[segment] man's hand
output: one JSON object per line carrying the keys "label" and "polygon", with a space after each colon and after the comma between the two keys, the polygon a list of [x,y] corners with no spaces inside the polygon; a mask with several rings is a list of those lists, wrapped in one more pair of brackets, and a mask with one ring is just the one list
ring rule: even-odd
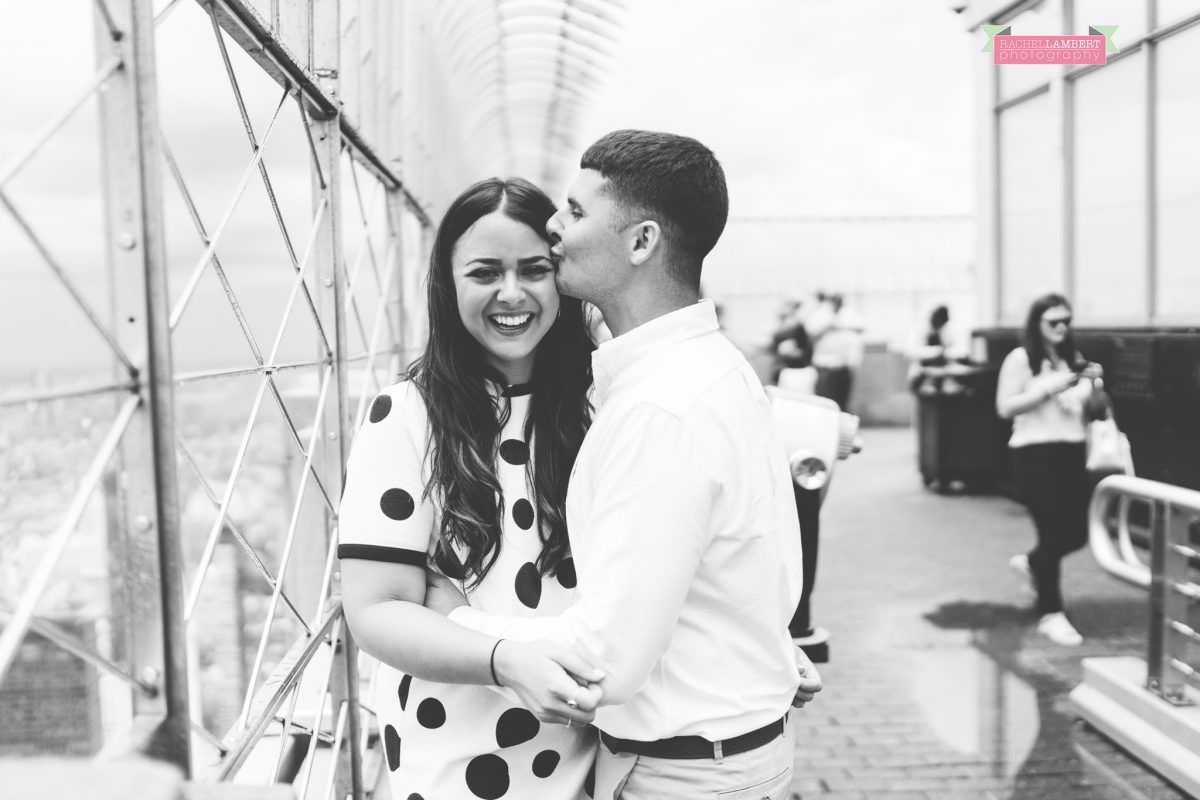
{"label": "man's hand", "polygon": [[566,647],[549,641],[521,642],[504,639],[495,650],[494,667],[500,684],[513,690],[525,706],[544,722],[582,726],[591,722],[603,692],[597,684],[605,675]]}
{"label": "man's hand", "polygon": [[439,573],[426,568],[426,591],[423,606],[443,616],[448,616],[454,609],[468,604],[466,597],[459,590],[452,581]]}
{"label": "man's hand", "polygon": [[792,707],[801,708],[814,699],[816,694],[822,690],[823,683],[819,674],[812,662],[801,648],[795,647],[797,669],[801,679],[792,703]]}

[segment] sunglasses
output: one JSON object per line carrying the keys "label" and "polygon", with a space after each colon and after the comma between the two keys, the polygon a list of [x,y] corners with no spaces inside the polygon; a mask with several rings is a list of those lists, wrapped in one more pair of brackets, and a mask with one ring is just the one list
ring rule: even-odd
{"label": "sunglasses", "polygon": [[1066,317],[1050,318],[1043,318],[1043,322],[1052,328],[1065,327],[1069,327],[1072,323],[1072,316],[1064,316]]}

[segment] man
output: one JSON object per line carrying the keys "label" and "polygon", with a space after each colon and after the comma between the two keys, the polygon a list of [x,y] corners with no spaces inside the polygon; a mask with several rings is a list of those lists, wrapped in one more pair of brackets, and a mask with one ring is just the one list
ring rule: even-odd
{"label": "man", "polygon": [[850,398],[855,374],[862,364],[864,355],[864,323],[860,314],[845,305],[843,297],[838,293],[823,298],[818,308],[806,322],[807,331],[813,342],[812,362],[817,370],[816,395],[836,401],[842,411],[848,411]]}
{"label": "man", "polygon": [[[566,206],[548,224],[559,262],[559,289],[597,306],[614,337],[593,354],[596,413],[572,474],[567,502],[568,525],[578,582],[577,603],[557,617],[525,619],[491,617],[462,605],[449,618],[507,640],[544,640],[573,650],[604,673],[582,674],[579,680],[598,680],[603,697],[594,721],[603,734],[596,769],[596,797],[657,800],[750,790],[756,798],[785,798],[789,793],[793,754],[787,711],[795,698],[802,705],[821,685],[814,669],[804,662],[802,685],[787,626],[800,594],[801,547],[789,473],[763,388],[744,357],[720,334],[713,304],[699,301],[701,265],[723,231],[729,207],[723,171],[712,152],[692,138],[642,131],[618,131],[601,138],[586,151]],[[589,706],[595,696],[590,688],[564,689],[528,669],[515,642],[502,641],[494,652],[495,676],[545,719],[555,719],[554,708]]]}

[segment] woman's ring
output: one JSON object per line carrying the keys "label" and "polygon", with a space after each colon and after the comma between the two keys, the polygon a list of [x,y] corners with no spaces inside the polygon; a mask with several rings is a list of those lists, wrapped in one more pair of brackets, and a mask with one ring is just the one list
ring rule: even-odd
{"label": "woman's ring", "polygon": [[580,689],[577,685],[573,694],[569,700],[567,700],[567,705],[572,708],[578,708],[577,697]]}
{"label": "woman's ring", "polygon": [[572,720],[571,718],[567,718],[566,727],[570,728],[571,726],[572,728]]}

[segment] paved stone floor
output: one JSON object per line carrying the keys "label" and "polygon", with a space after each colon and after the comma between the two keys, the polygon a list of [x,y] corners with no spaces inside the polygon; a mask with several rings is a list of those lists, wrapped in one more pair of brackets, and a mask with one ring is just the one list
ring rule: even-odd
{"label": "paved stone floor", "polygon": [[1113,798],[1175,799],[1185,797],[1069,712],[1066,694],[1080,681],[1082,657],[1145,653],[1146,594],[1120,584],[1100,570],[1086,550],[1069,557],[1063,572],[1067,612],[1086,639],[1082,648],[1059,648],[1033,632],[1030,602],[1007,567],[1007,558],[1032,546],[1032,527],[1020,506],[1004,497],[942,496],[923,489],[916,468],[915,435],[908,429],[867,430],[865,451],[839,466],[824,513],[814,605],[816,623],[832,630],[832,661],[821,668],[826,687],[818,699],[798,715],[798,746],[793,800],[992,798],[999,800]]}

